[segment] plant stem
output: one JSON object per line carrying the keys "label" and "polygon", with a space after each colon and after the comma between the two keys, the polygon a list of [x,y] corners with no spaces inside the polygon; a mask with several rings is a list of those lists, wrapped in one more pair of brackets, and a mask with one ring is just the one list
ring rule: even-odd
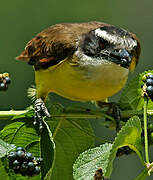
{"label": "plant stem", "polygon": [[148,144],[148,140],[147,125],[147,110],[148,98],[146,97],[144,97],[144,131],[145,145],[145,155],[146,163],[149,163],[149,159]]}
{"label": "plant stem", "polygon": [[148,169],[146,167],[139,175],[138,177],[133,180],[145,180],[148,176]]}
{"label": "plant stem", "polygon": [[[68,118],[79,118],[94,119],[94,118],[98,119],[104,117],[109,119],[113,119],[112,117],[106,114],[107,112],[108,111],[89,110],[91,111],[81,110],[74,109],[76,110],[65,110],[59,115],[52,115],[52,117],[61,118],[65,117]],[[10,119],[17,115],[20,115],[25,113],[29,111],[27,110],[11,110],[9,111],[0,111],[0,120]],[[144,112],[143,111],[131,110],[124,110],[126,111],[121,111],[121,117],[124,118],[122,119],[127,118],[127,119],[135,115],[142,116],[143,116]],[[153,114],[153,110],[147,110],[147,114],[148,116],[152,116]]]}
{"label": "plant stem", "polygon": [[18,115],[28,112],[27,110],[12,110],[8,111],[0,111],[0,120],[10,119],[17,115]]}

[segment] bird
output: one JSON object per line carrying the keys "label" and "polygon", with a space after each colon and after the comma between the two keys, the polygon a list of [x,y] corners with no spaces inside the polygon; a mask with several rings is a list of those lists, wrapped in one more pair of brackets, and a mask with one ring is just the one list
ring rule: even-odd
{"label": "bird", "polygon": [[16,59],[25,61],[34,67],[35,74],[36,92],[34,124],[39,124],[39,130],[43,129],[42,118],[45,116],[51,117],[45,105],[46,99],[49,93],[55,93],[73,101],[77,101],[84,102],[89,101],[96,102],[99,106],[103,104],[107,104],[106,99],[117,93],[117,92],[121,90],[127,81],[129,72],[133,71],[138,63],[141,50],[139,41],[135,34],[117,26],[116,26],[101,22],[93,21],[92,22],[72,23],[64,23],[52,25],[38,34],[28,42],[23,51]]}

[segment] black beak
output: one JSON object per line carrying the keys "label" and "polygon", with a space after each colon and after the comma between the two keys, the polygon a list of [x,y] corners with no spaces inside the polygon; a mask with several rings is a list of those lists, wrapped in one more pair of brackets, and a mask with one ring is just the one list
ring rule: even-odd
{"label": "black beak", "polygon": [[132,58],[128,51],[125,49],[123,49],[119,51],[114,51],[110,53],[111,57],[115,58],[114,59],[114,61],[112,62],[114,62],[121,65],[122,67],[129,68],[131,61]]}

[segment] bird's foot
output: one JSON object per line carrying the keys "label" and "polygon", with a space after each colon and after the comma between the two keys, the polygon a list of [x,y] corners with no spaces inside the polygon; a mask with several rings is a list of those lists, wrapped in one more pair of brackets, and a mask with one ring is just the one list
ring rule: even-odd
{"label": "bird's foot", "polygon": [[110,103],[110,108],[109,106],[108,114],[109,112],[111,116],[112,115],[115,120],[116,124],[116,131],[118,132],[121,128],[121,123],[120,125],[121,119],[121,112],[119,106],[115,103]]}
{"label": "bird's foot", "polygon": [[108,107],[108,115],[110,115],[114,118],[116,125],[116,131],[118,132],[121,128],[121,123],[120,125],[121,117],[120,108],[119,107],[116,103],[112,102],[106,102],[98,101],[97,104],[100,108],[103,108]]}
{"label": "bird's foot", "polygon": [[37,125],[39,128],[39,130],[41,133],[44,127],[43,124],[43,118],[44,116],[51,117],[51,116],[46,107],[45,104],[41,98],[37,98],[39,99],[36,99],[35,104],[35,110],[34,108],[35,113],[34,117],[34,121],[33,123],[35,127]]}

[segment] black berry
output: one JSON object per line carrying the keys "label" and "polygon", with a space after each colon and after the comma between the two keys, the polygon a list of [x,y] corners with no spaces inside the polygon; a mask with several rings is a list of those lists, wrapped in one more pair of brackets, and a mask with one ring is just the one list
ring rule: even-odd
{"label": "black berry", "polygon": [[146,81],[146,85],[149,86],[153,86],[153,79],[147,79]]}
{"label": "black berry", "polygon": [[21,151],[25,152],[25,149],[22,147],[18,147],[17,146],[16,151]]}
{"label": "black berry", "polygon": [[146,91],[149,96],[153,94],[153,86],[148,86],[146,89]]}
{"label": "black berry", "polygon": [[16,159],[13,163],[13,169],[19,169],[20,165],[20,162],[17,160]]}
{"label": "black berry", "polygon": [[43,159],[41,158],[37,158],[37,163],[38,165],[42,165],[43,161]]}
{"label": "black berry", "polygon": [[0,83],[0,90],[4,91],[7,90],[8,86],[4,83],[2,83],[4,82]]}
{"label": "black berry", "polygon": [[28,169],[28,167],[27,162],[23,162],[20,167],[20,171],[22,175],[27,175]]}
{"label": "black berry", "polygon": [[40,173],[40,169],[37,165],[34,170],[34,175],[38,175]]}
{"label": "black berry", "polygon": [[33,161],[34,157],[33,156],[30,152],[27,152],[25,156],[28,161]]}
{"label": "black berry", "polygon": [[14,173],[19,174],[20,174],[20,168],[19,167],[16,169],[14,169]]}
{"label": "black berry", "polygon": [[32,162],[28,162],[27,164],[29,171],[33,171],[35,168],[35,164]]}
{"label": "black berry", "polygon": [[8,89],[8,85],[6,84],[5,83],[5,87],[4,91],[6,91]]}
{"label": "black berry", "polygon": [[149,75],[148,77],[147,75],[147,79],[153,79],[153,75]]}
{"label": "black berry", "polygon": [[26,152],[24,148],[22,147],[18,147],[17,149],[16,147],[16,152],[10,152],[8,155],[9,164],[9,168],[10,168],[14,170],[14,173],[18,174],[18,173],[24,176],[27,176],[31,177],[39,174],[40,172],[40,168],[38,166],[42,164],[43,160],[42,158],[37,158],[33,156],[30,152]]}
{"label": "black berry", "polygon": [[25,153],[24,152],[19,150],[19,151],[16,152],[17,160],[22,161],[23,161],[25,157]]}
{"label": "black berry", "polygon": [[10,85],[11,81],[10,77],[5,77],[5,80],[8,85],[9,83]]}
{"label": "black berry", "polygon": [[13,162],[16,158],[16,152],[10,152],[8,156],[9,162]]}
{"label": "black berry", "polygon": [[43,132],[44,127],[43,127],[42,123],[40,126],[39,124],[39,131],[42,132]]}

